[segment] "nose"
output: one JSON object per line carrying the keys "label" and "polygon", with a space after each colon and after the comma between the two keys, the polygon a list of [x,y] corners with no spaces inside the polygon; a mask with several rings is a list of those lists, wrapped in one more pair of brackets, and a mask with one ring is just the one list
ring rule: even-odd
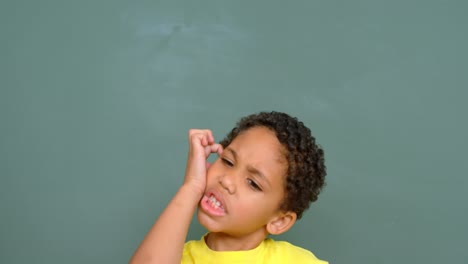
{"label": "nose", "polygon": [[236,190],[235,179],[234,181],[233,175],[223,174],[225,175],[220,176],[219,180],[218,178],[219,183],[222,187],[224,189],[230,194],[234,194]]}

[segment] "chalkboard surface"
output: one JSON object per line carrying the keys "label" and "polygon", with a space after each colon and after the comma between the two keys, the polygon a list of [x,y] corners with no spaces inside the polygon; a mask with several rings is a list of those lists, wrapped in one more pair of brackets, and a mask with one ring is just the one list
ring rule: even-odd
{"label": "chalkboard surface", "polygon": [[[306,248],[332,263],[465,263],[468,256],[467,153],[468,21],[466,1],[372,1],[114,1],[2,0],[0,7],[0,263],[126,263],[153,222],[182,182],[187,154],[187,131],[191,128],[211,128],[220,140],[241,116],[263,110],[285,111],[304,120],[325,150],[328,169],[328,184],[319,199],[290,232],[279,237]],[[194,220],[187,239],[199,239],[206,231]]]}

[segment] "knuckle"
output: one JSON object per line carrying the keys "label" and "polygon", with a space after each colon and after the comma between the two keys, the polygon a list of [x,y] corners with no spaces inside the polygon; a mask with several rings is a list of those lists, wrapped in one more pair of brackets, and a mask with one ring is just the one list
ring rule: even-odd
{"label": "knuckle", "polygon": [[198,136],[199,134],[200,136],[200,130],[196,129],[190,129],[189,132],[189,138],[193,138]]}
{"label": "knuckle", "polygon": [[189,135],[189,139],[192,141],[197,138],[198,138],[198,134],[194,133]]}

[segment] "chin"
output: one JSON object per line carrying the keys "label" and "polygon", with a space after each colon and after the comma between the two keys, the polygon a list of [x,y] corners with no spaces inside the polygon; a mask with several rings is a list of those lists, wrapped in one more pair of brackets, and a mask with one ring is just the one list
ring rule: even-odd
{"label": "chin", "polygon": [[218,222],[200,209],[198,209],[197,216],[198,222],[205,228],[210,232],[221,232],[223,229],[220,223]]}

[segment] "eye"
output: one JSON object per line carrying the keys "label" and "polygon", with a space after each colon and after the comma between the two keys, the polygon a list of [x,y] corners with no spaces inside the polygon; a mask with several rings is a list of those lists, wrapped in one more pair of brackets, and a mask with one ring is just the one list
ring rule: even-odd
{"label": "eye", "polygon": [[234,165],[231,161],[225,158],[221,158],[222,162],[229,167],[233,167]]}
{"label": "eye", "polygon": [[258,184],[254,181],[251,179],[247,178],[247,182],[248,184],[253,190],[258,191],[262,191],[262,190]]}

